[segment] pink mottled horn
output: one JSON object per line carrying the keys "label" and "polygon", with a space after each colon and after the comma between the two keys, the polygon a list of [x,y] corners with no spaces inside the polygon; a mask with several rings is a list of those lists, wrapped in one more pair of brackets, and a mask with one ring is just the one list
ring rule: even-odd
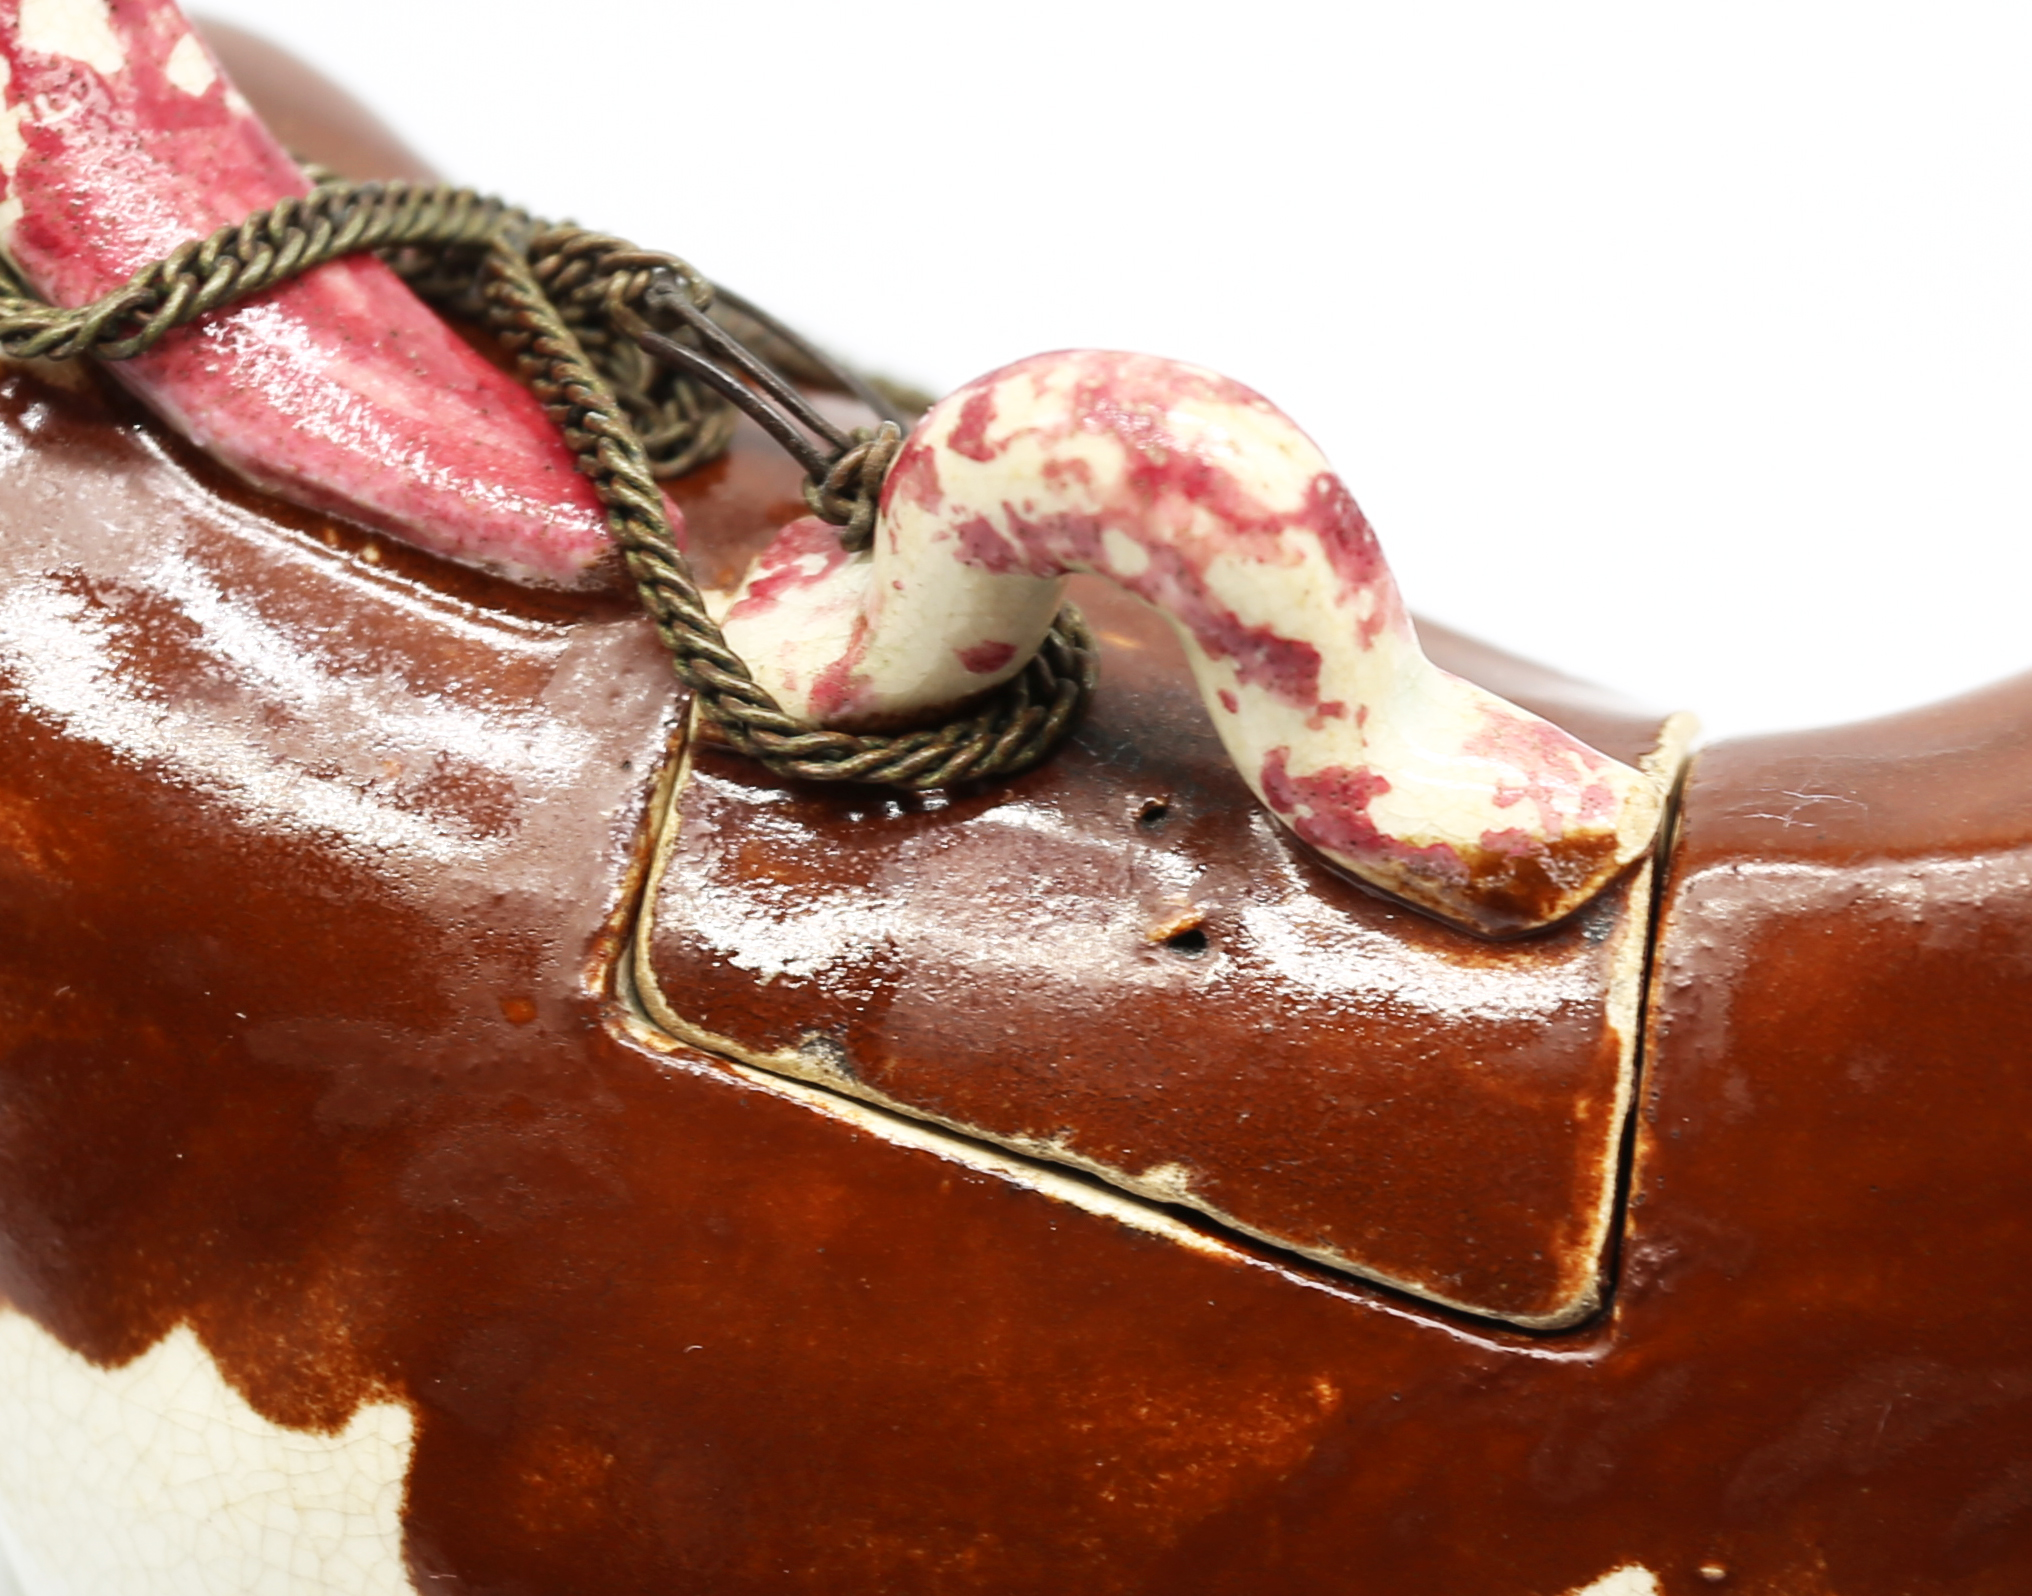
{"label": "pink mottled horn", "polygon": [[1015,674],[1041,643],[1070,572],[1106,575],[1163,612],[1181,638],[1221,738],[1257,796],[1300,838],[1342,869],[1446,920],[1487,936],[1528,932],[1572,913],[1651,846],[1663,803],[1657,783],[1527,712],[1432,665],[1423,654],[1373,532],[1314,444],[1276,408],[1247,388],[1202,369],[1139,355],[1076,350],[1033,357],[977,380],[936,405],[916,428],[889,476],[872,551],[845,556],[834,529],[812,519],[791,523],[760,557],[724,619],[728,639],[790,711],[814,724],[850,725],[927,714]]}
{"label": "pink mottled horn", "polygon": [[[111,368],[157,413],[244,478],[310,507],[331,511],[448,557],[542,585],[577,587],[603,580],[610,547],[602,506],[533,398],[464,345],[380,262],[351,257],[166,337],[152,352]],[[171,0],[0,0],[0,245],[29,282],[59,305],[82,305],[117,287],[151,260],[310,185],[230,84]]]}

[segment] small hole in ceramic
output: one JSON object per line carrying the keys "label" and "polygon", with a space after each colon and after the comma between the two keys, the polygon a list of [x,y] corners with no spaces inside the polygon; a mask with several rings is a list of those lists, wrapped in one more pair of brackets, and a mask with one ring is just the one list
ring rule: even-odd
{"label": "small hole in ceramic", "polygon": [[1195,927],[1180,931],[1164,940],[1164,946],[1174,952],[1187,957],[1200,957],[1208,951],[1209,941],[1205,931]]}
{"label": "small hole in ceramic", "polygon": [[1152,799],[1143,804],[1137,814],[1137,822],[1145,831],[1157,831],[1170,816],[1170,806],[1162,800]]}

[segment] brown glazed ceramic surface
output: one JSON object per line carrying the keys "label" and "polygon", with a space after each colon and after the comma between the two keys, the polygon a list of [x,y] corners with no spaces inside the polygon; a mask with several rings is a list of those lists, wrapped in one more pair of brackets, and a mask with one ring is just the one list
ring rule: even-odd
{"label": "brown glazed ceramic surface", "polygon": [[[1653,1569],[1666,1596],[2018,1596],[2032,1587],[2032,1066],[2032,680],[1896,722],[1717,748],[1695,763],[1664,893],[1629,1204],[1608,1308],[1566,1334],[1502,1332],[1322,1271],[848,1102],[657,1039],[606,988],[645,860],[655,772],[680,705],[646,626],[619,604],[532,598],[241,496],[166,446],[116,400],[13,371],[0,386],[0,1252],[0,1292],[72,1348],[111,1364],[188,1322],[237,1389],[274,1421],[329,1430],[369,1396],[404,1401],[416,1416],[405,1547],[421,1589],[493,1596],[1001,1592],[1559,1596],[1627,1563]],[[752,453],[695,488],[735,531],[783,490]]]}
{"label": "brown glazed ceramic surface", "polygon": [[[1253,1235],[1455,1306],[1536,1327],[1570,1323],[1593,1309],[1615,1191],[1650,903],[1650,870],[1639,867],[1563,928],[1518,942],[1490,944],[1367,893],[1319,865],[1257,806],[1214,735],[1169,629],[1143,606],[1096,582],[1078,594],[1103,641],[1105,687],[1069,745],[1035,772],[982,790],[920,797],[779,783],[738,756],[701,749],[682,778],[650,902],[640,986],[653,1014],[684,1039],[1098,1174],[1153,1201],[1183,1203]],[[1581,700],[1572,706],[1618,758],[1671,768],[1658,721]],[[1558,719],[1567,684],[1539,678],[1537,709]],[[1505,662],[1487,651],[1460,663],[1503,675]]]}

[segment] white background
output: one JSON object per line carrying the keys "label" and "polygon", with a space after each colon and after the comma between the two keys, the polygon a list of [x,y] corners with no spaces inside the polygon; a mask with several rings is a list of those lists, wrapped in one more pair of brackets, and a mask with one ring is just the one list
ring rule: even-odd
{"label": "white background", "polygon": [[324,66],[454,177],[686,256],[849,356],[941,390],[1030,351],[1078,344],[1148,349],[1216,366],[1264,390],[1319,439],[1378,526],[1414,608],[1662,707],[1692,707],[1718,736],[1886,713],[2032,666],[2032,7],[1839,4],[1190,3],[673,0],[451,5],[432,0],[209,0],[202,10],[256,29]]}

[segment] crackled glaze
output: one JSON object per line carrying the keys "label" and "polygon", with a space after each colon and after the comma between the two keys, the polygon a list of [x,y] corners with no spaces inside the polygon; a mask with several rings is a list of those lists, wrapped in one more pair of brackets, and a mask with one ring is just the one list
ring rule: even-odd
{"label": "crackled glaze", "polygon": [[1489,935],[1531,930],[1569,915],[1652,844],[1662,797],[1651,779],[1426,659],[1367,519],[1311,441],[1260,395],[1213,372],[1147,356],[1076,350],[1031,358],[975,381],[941,402],[921,422],[890,471],[872,552],[850,558],[823,522],[795,522],[760,558],[724,619],[729,640],[793,713],[821,724],[886,723],[952,705],[1008,678],[1036,652],[1072,571],[1106,576],[1162,610],[1177,632],[1221,739],[1256,796],[1296,834],[1342,868],[1445,919]]}
{"label": "crackled glaze", "polygon": [[[600,580],[611,549],[601,505],[540,409],[514,379],[473,353],[379,261],[344,259],[167,338],[152,352],[119,366],[120,377],[178,429],[250,481],[448,556],[526,580],[573,587]],[[152,259],[286,196],[307,193],[308,182],[228,82],[171,0],[8,0],[0,5],[0,179],[0,245],[38,290],[59,304],[81,305],[117,287]]]}
{"label": "crackled glaze", "polygon": [[225,1383],[216,1364],[187,1327],[174,1330],[132,1361],[106,1368],[78,1356],[20,1314],[0,1311],[0,1491],[0,1541],[24,1596],[150,1591],[165,1596],[391,1596],[414,1589],[403,1563],[399,1513],[411,1446],[412,1415],[398,1403],[365,1403],[331,1435],[280,1425],[260,1415]]}

